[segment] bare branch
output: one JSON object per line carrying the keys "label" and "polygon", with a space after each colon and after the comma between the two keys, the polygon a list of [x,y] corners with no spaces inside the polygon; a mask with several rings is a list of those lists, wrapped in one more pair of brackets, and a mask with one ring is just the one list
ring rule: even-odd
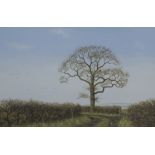
{"label": "bare branch", "polygon": [[98,91],[95,92],[95,94],[103,93],[105,89],[106,88],[102,87],[102,90]]}
{"label": "bare branch", "polygon": [[104,83],[107,79],[106,79],[102,77],[99,77],[95,80],[97,81],[101,79],[103,81],[100,81],[94,84],[94,86],[96,86]]}
{"label": "bare branch", "polygon": [[76,77],[78,75],[71,75],[70,73],[66,72],[63,73],[67,75],[70,77]]}
{"label": "bare branch", "polygon": [[79,79],[89,84],[90,86],[90,82],[84,79],[79,75],[78,70],[77,71],[77,75]]}

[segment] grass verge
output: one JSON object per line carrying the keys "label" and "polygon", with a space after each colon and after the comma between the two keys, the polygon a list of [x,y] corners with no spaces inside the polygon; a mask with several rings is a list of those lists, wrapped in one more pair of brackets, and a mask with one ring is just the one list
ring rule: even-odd
{"label": "grass verge", "polygon": [[126,117],[121,117],[123,118],[119,121],[118,126],[119,127],[133,127],[133,125],[131,121]]}
{"label": "grass verge", "polygon": [[37,124],[35,123],[27,126],[32,127],[85,127],[90,126],[91,122],[91,119],[89,117],[85,116],[79,116],[81,117],[72,118],[59,121],[52,122],[46,123],[37,123]]}

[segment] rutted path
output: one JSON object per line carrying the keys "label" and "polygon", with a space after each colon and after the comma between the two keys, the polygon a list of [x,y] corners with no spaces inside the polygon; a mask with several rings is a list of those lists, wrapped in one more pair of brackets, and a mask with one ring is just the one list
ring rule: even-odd
{"label": "rutted path", "polygon": [[87,126],[90,127],[117,127],[118,125],[118,123],[121,117],[120,115],[116,115],[100,114],[96,114],[86,113],[81,114],[84,115],[90,118],[91,119],[91,123]]}
{"label": "rutted path", "polygon": [[89,127],[96,127],[97,125],[97,123],[98,125],[101,120],[101,118],[97,118],[92,116],[88,117],[91,119],[91,124],[90,122]]}

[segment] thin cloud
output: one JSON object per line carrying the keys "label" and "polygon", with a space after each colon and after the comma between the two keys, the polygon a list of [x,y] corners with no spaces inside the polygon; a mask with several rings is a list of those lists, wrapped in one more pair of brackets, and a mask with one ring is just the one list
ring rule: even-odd
{"label": "thin cloud", "polygon": [[30,45],[18,42],[11,42],[7,44],[8,46],[8,47],[20,50],[26,50],[31,48],[31,46]]}
{"label": "thin cloud", "polygon": [[50,30],[50,34],[51,34],[59,36],[63,38],[69,38],[69,34],[62,28],[51,28]]}

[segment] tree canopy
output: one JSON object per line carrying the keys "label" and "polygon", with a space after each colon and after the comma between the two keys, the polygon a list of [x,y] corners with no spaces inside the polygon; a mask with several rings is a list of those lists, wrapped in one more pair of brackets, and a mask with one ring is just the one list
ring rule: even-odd
{"label": "tree canopy", "polygon": [[110,88],[116,86],[114,87],[120,88],[124,87],[127,83],[128,79],[128,73],[123,71],[119,61],[109,48],[104,47],[100,46],[84,46],[86,47],[81,47],[78,49],[63,62],[59,71],[64,74],[61,77],[61,82],[67,82],[70,78],[74,78],[75,77],[88,84],[90,92],[90,99],[92,110],[95,106],[95,95],[99,94],[104,92],[106,88]]}

